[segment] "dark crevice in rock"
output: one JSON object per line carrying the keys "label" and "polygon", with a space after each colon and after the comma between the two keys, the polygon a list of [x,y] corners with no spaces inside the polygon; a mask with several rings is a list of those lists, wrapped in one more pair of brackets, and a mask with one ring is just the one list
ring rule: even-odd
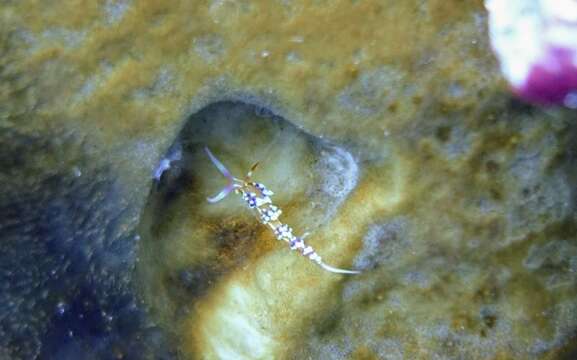
{"label": "dark crevice in rock", "polygon": [[[337,208],[355,186],[358,173],[355,159],[344,149],[308,134],[264,107],[238,102],[217,102],[206,107],[187,119],[175,140],[166,151],[158,166],[139,229],[142,238],[140,262],[138,272],[145,296],[156,313],[164,313],[163,317],[179,321],[195,301],[205,296],[231,272],[240,271],[271,249],[288,245],[273,240],[272,234],[257,219],[234,193],[217,205],[206,203],[206,197],[213,195],[227,182],[210,162],[203,149],[206,145],[226,165],[235,177],[243,177],[253,163],[261,161],[252,178],[264,183],[276,193],[272,200],[284,211],[282,217],[299,233],[322,226],[334,215]],[[174,309],[173,313],[166,314],[167,309]],[[183,252],[191,255],[187,257],[180,256]]]}
{"label": "dark crevice in rock", "polygon": [[55,134],[39,136],[26,135],[12,131],[2,131],[0,135],[0,168],[0,181],[4,189],[0,194],[0,303],[0,357],[14,359],[101,359],[121,356],[126,359],[169,358],[170,354],[165,338],[148,319],[131,286],[137,241],[135,229],[138,219],[138,208],[122,201],[123,191],[110,168],[88,156],[81,141]]}

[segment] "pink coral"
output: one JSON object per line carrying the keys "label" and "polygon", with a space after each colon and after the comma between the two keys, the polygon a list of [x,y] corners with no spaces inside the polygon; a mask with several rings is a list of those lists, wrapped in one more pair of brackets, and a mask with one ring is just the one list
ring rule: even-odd
{"label": "pink coral", "polygon": [[511,85],[514,92],[527,101],[545,105],[560,104],[577,109],[577,0],[486,0],[486,6],[489,12],[489,26],[492,45],[501,63],[502,72]]}

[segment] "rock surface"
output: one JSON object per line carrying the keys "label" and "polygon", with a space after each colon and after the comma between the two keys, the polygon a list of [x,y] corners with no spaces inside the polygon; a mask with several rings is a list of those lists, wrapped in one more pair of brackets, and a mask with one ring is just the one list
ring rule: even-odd
{"label": "rock surface", "polygon": [[[0,5],[0,287],[0,358],[104,359],[109,358],[304,359],[570,359],[577,330],[577,268],[576,161],[577,127],[574,114],[566,109],[542,109],[521,104],[509,95],[489,45],[483,3],[452,0],[408,1],[109,1],[80,3],[70,2],[7,1]],[[234,193],[216,205],[205,201],[226,183],[201,150],[208,146],[237,178],[259,161],[253,177],[275,192],[273,199],[297,234],[312,233],[307,240],[331,265],[363,270],[359,276],[330,275],[277,241]]]}

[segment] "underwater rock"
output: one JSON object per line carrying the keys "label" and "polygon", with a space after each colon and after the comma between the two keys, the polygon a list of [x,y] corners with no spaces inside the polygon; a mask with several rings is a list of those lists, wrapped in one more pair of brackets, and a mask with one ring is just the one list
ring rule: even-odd
{"label": "underwater rock", "polygon": [[571,286],[576,283],[577,265],[577,246],[567,241],[553,241],[541,246],[535,245],[531,246],[527,257],[524,261],[525,267],[533,271],[543,272],[542,279],[546,288],[550,290],[561,287]]}
{"label": "underwater rock", "polygon": [[[315,236],[338,211],[342,203],[356,186],[358,168],[352,155],[344,149],[304,133],[283,119],[256,106],[232,102],[219,102],[190,117],[168,152],[167,158],[176,149],[182,149],[181,167],[168,167],[150,196],[145,219],[139,230],[143,237],[141,264],[149,264],[156,257],[164,262],[161,272],[157,267],[152,273],[147,267],[139,267],[149,298],[170,322],[179,322],[184,315],[187,328],[182,339],[185,348],[192,353],[200,350],[205,356],[218,358],[275,357],[284,346],[273,338],[281,334],[293,321],[288,319],[280,327],[267,325],[268,330],[278,335],[262,332],[258,325],[261,309],[251,299],[269,296],[248,269],[254,266],[263,267],[265,272],[284,276],[289,275],[283,266],[263,260],[267,253],[279,254],[290,251],[287,243],[272,242],[272,231],[258,222],[257,218],[235,193],[216,204],[206,202],[207,195],[216,192],[210,188],[223,186],[225,179],[214,169],[203,149],[206,143],[237,177],[242,177],[252,162],[260,161],[252,176],[274,191],[273,201],[283,211],[281,217],[300,235],[309,230]],[[285,260],[292,260],[294,269],[322,270],[305,258],[294,253]],[[196,234],[190,242],[181,242],[182,228]],[[184,212],[182,205],[195,203]],[[225,337],[221,339],[222,329],[227,329]],[[252,335],[241,340],[240,336],[247,333]],[[164,277],[172,279],[169,283],[163,282]],[[189,309],[189,303],[195,303],[194,309]],[[327,255],[324,262],[333,262]],[[323,250],[311,243],[323,255]]]}
{"label": "underwater rock", "polygon": [[[572,271],[577,229],[575,186],[577,132],[573,114],[567,109],[542,109],[522,103],[508,95],[490,48],[484,3],[452,0],[366,1],[142,1],[94,2],[6,2],[0,6],[0,180],[0,277],[0,357],[17,358],[113,358],[253,359],[354,358],[498,358],[563,359],[575,351],[577,292]],[[357,276],[333,275],[293,251],[256,218],[235,193],[215,205],[205,201],[227,183],[201,149],[206,146],[239,178],[258,162],[252,177],[272,190],[285,222],[299,235],[310,232],[307,242],[331,265],[364,270]]]}
{"label": "underwater rock", "polygon": [[[0,134],[0,145],[3,150],[0,155],[2,191],[0,195],[0,280],[1,284],[0,305],[0,353],[7,359],[79,359],[98,359],[115,357],[134,358],[172,358],[165,336],[154,329],[131,286],[131,274],[135,261],[137,236],[134,231],[138,218],[132,205],[126,203],[120,187],[106,166],[96,166],[89,159],[83,142],[73,137],[56,136],[43,138],[4,129]],[[153,347],[146,347],[155,338]]]}
{"label": "underwater rock", "polygon": [[383,68],[377,70],[360,73],[358,77],[352,84],[345,88],[338,98],[339,103],[344,109],[361,117],[382,114],[395,103],[399,97],[404,95],[403,89],[407,82],[402,79],[406,76],[400,71],[393,68]]}
{"label": "underwater rock", "polygon": [[363,239],[363,248],[357,255],[354,262],[357,268],[365,270],[373,269],[380,266],[390,266],[407,252],[410,245],[410,241],[408,233],[409,226],[406,219],[400,218],[393,219],[383,224],[372,224]]}

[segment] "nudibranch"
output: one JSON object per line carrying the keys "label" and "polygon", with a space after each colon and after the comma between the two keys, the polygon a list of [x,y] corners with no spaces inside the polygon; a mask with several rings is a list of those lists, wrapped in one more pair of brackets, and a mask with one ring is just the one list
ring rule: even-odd
{"label": "nudibranch", "polygon": [[491,44],[501,64],[502,73],[511,85],[515,94],[528,101],[545,105],[564,105],[571,108],[577,108],[577,0],[486,0],[485,4],[489,14],[489,28]]}
{"label": "nudibranch", "polygon": [[252,174],[258,164],[253,165],[247,174],[244,179],[239,179],[231,175],[229,171],[212,153],[206,146],[204,149],[211,161],[219,171],[227,180],[227,184],[217,195],[207,198],[208,202],[213,203],[219,202],[232,192],[239,194],[246,203],[249,208],[253,210],[262,224],[270,228],[273,232],[277,240],[287,242],[291,250],[295,250],[329,272],[347,274],[359,274],[359,271],[336,268],[326,264],[313,248],[304,241],[308,233],[301,236],[295,236],[291,227],[278,219],[282,213],[281,209],[272,203],[271,197],[274,193],[262,184],[251,180]]}

